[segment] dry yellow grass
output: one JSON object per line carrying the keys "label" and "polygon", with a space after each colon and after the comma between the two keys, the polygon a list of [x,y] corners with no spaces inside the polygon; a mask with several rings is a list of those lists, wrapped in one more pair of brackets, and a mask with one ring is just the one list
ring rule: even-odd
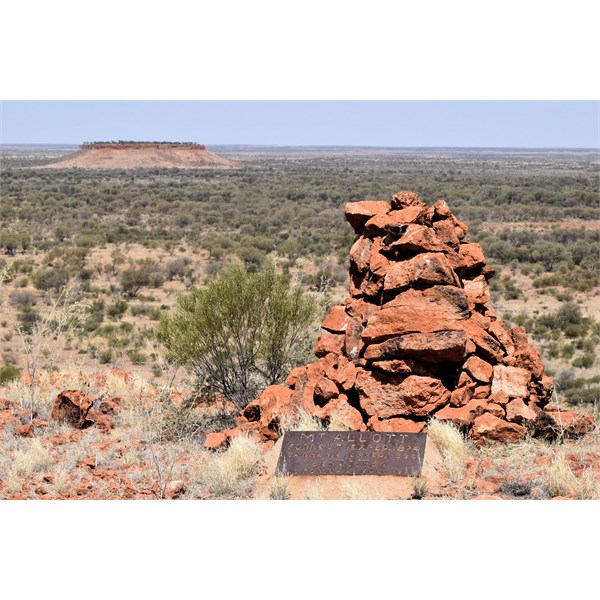
{"label": "dry yellow grass", "polygon": [[342,481],[341,488],[342,498],[346,500],[383,500],[384,496],[379,490],[358,478],[350,478]]}
{"label": "dry yellow grass", "polygon": [[564,455],[559,453],[548,469],[547,482],[548,489],[552,497],[568,495],[576,481],[575,477]]}
{"label": "dry yellow grass", "polygon": [[591,500],[598,499],[599,495],[599,486],[595,478],[593,469],[590,468],[583,471],[577,482],[577,498],[583,500]]}
{"label": "dry yellow grass", "polygon": [[308,481],[305,492],[305,500],[323,500],[324,498],[322,486],[317,480],[312,481]]}
{"label": "dry yellow grass", "polygon": [[282,416],[280,420],[280,429],[283,434],[286,431],[326,431],[320,419],[313,415],[312,415],[301,409],[293,414],[287,414]]}
{"label": "dry yellow grass", "polygon": [[289,488],[289,477],[285,476],[277,476],[272,479],[269,486],[270,492],[270,498],[274,500],[285,500],[289,499],[290,495]]}
{"label": "dry yellow grass", "polygon": [[413,492],[412,497],[415,499],[420,499],[424,498],[427,494],[428,490],[427,481],[425,478],[414,478],[412,481],[412,486]]}
{"label": "dry yellow grass", "polygon": [[465,476],[466,464],[468,453],[466,442],[464,436],[453,424],[432,419],[429,423],[428,428],[428,432],[430,437],[438,449],[443,459],[445,471],[449,481],[455,484],[459,484]]}
{"label": "dry yellow grass", "polygon": [[224,453],[215,455],[211,461],[207,463],[202,475],[203,482],[211,494],[217,497],[245,497],[253,490],[258,467],[262,459],[262,452],[256,443],[249,436],[241,435],[233,438],[229,447]]}
{"label": "dry yellow grass", "polygon": [[12,469],[17,476],[23,478],[29,477],[33,473],[40,470],[42,467],[46,467],[50,462],[51,458],[48,452],[38,439],[33,439],[26,450],[17,452],[15,455]]}

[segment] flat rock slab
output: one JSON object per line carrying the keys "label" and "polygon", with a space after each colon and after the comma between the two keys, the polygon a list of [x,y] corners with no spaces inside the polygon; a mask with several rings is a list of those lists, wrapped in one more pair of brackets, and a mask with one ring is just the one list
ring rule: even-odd
{"label": "flat rock slab", "polygon": [[[289,499],[296,500],[316,499],[333,500],[346,499],[348,487],[359,487],[368,497],[371,493],[374,499],[408,499],[412,497],[415,478],[402,476],[387,476],[365,475],[348,476],[332,475],[319,476],[312,475],[290,476],[288,480]],[[421,472],[421,478],[426,480],[428,493],[437,496],[444,494],[445,478],[443,474],[443,460],[433,442],[427,438]],[[265,468],[263,474],[258,479],[254,497],[258,499],[268,499],[270,494],[270,486],[274,477],[284,438],[280,438],[273,447],[265,454],[264,459]]]}
{"label": "flat rock slab", "polygon": [[277,475],[389,475],[420,477],[427,435],[423,433],[340,431],[317,432],[311,431],[291,431],[285,433],[276,471]]}

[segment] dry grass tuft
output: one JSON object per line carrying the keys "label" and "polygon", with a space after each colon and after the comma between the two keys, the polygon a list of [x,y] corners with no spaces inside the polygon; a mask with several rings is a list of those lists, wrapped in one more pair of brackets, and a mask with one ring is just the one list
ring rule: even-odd
{"label": "dry grass tuft", "polygon": [[290,496],[289,487],[289,477],[285,476],[277,476],[272,479],[270,485],[270,498],[273,500],[288,500]]}
{"label": "dry grass tuft", "polygon": [[322,487],[320,483],[316,480],[307,483],[305,494],[305,500],[324,500],[324,496]]}
{"label": "dry grass tuft", "polygon": [[589,468],[582,473],[577,482],[577,498],[581,500],[592,500],[599,499],[600,496],[598,483],[595,478],[593,469]]}
{"label": "dry grass tuft", "polygon": [[233,438],[229,447],[224,453],[216,455],[206,466],[201,478],[211,494],[217,497],[243,497],[249,495],[254,488],[258,465],[262,459],[262,452],[256,443],[249,436],[241,435]]}
{"label": "dry grass tuft", "polygon": [[422,499],[427,495],[428,491],[427,480],[424,478],[414,478],[412,481],[412,487],[413,491],[412,498],[417,499]]}
{"label": "dry grass tuft", "polygon": [[367,484],[359,479],[353,478],[343,480],[341,487],[342,498],[346,500],[381,500],[385,499],[382,493],[374,487]]}
{"label": "dry grass tuft", "polygon": [[286,431],[325,431],[326,429],[321,420],[317,417],[308,413],[301,409],[294,414],[282,415],[279,426],[282,433]]}
{"label": "dry grass tuft", "polygon": [[547,484],[549,492],[552,497],[569,495],[568,494],[571,488],[576,481],[575,477],[564,455],[560,453],[555,459],[548,469]]}
{"label": "dry grass tuft", "polygon": [[444,466],[448,479],[454,484],[458,484],[464,479],[466,468],[466,462],[468,453],[466,442],[464,436],[458,428],[450,423],[432,419],[428,425],[428,433],[438,449],[444,461]]}
{"label": "dry grass tuft", "polygon": [[39,440],[33,439],[28,448],[24,451],[16,452],[12,469],[15,475],[23,478],[27,477],[45,467],[50,463],[51,457],[46,449]]}

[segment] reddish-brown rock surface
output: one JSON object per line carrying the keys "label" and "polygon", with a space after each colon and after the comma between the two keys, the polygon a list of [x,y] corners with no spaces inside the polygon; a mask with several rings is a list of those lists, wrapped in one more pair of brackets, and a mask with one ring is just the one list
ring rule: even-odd
{"label": "reddish-brown rock surface", "polygon": [[333,420],[335,413],[348,428],[382,431],[421,431],[430,417],[451,421],[464,429],[475,443],[518,442],[528,435],[581,435],[593,428],[593,419],[574,413],[546,412],[553,389],[553,380],[545,375],[539,352],[528,343],[524,328],[507,329],[491,308],[488,282],[495,270],[487,264],[480,246],[467,240],[468,227],[454,216],[443,199],[429,207],[413,192],[399,192],[389,205],[385,200],[347,203],[344,214],[358,236],[350,251],[349,298],[331,309],[315,346],[316,363],[292,370],[285,386],[270,386],[239,415],[236,429],[207,437],[207,446],[218,447],[242,430],[252,432],[259,440],[277,439],[279,417],[301,409],[324,420]]}

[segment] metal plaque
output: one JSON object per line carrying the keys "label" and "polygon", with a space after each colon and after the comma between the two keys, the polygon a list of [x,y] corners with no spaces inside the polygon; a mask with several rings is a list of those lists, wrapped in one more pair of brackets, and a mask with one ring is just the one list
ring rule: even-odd
{"label": "metal plaque", "polygon": [[360,432],[352,431],[335,432],[303,431],[285,432],[276,471],[276,475],[387,475],[417,477],[421,474],[427,434],[423,433]]}

